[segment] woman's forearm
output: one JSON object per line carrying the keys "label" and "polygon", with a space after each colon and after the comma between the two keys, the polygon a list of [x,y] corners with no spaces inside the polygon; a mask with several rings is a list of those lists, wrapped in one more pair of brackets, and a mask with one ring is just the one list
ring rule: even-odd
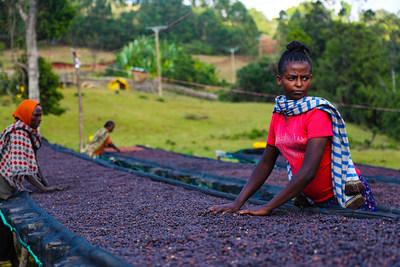
{"label": "woman's forearm", "polygon": [[282,205],[295,197],[301,193],[307,186],[312,180],[313,179],[308,179],[299,175],[295,177],[290,181],[288,183],[281,192],[265,205],[268,209],[272,211],[274,209]]}
{"label": "woman's forearm", "polygon": [[305,155],[302,166],[299,170],[288,183],[283,190],[268,203],[265,206],[271,211],[285,203],[301,193],[314,178],[316,176],[324,151],[324,149],[328,140],[328,137],[323,137],[319,138],[314,138],[309,140],[306,150]]}
{"label": "woman's forearm", "polygon": [[263,167],[257,165],[250,177],[238,196],[235,201],[241,205],[242,205],[260,188],[266,180],[268,176],[265,172]]}
{"label": "woman's forearm", "polygon": [[42,184],[47,187],[49,186],[49,184],[47,180],[42,173],[40,168],[38,165],[38,171],[39,177],[41,181]]}
{"label": "woman's forearm", "polygon": [[47,189],[48,188],[44,185],[37,179],[32,175],[26,175],[25,178],[27,181],[36,187],[43,191],[46,191]]}
{"label": "woman's forearm", "polygon": [[247,182],[234,202],[240,203],[242,205],[262,186],[272,171],[274,167],[278,154],[279,156],[279,151],[274,147],[268,145],[260,161],[256,166]]}

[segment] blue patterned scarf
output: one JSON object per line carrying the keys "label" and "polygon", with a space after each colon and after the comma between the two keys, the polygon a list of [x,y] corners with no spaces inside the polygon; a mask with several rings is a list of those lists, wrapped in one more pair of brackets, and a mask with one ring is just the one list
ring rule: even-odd
{"label": "blue patterned scarf", "polygon": [[[276,103],[273,112],[281,113],[287,116],[299,115],[315,108],[325,111],[331,116],[333,135],[331,143],[331,163],[332,181],[334,194],[337,199],[340,206],[352,209],[357,209],[363,205],[364,205],[365,201],[361,194],[365,191],[365,188],[360,181],[351,158],[347,134],[345,127],[345,123],[338,110],[328,101],[322,98],[316,97],[305,97],[299,100],[287,100],[285,96],[281,95],[275,99]],[[288,164],[288,172],[289,180],[293,177],[289,162]]]}

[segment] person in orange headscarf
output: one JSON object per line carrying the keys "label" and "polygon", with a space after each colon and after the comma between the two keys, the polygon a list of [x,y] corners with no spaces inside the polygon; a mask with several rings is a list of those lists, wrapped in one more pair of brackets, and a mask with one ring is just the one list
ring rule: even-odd
{"label": "person in orange headscarf", "polygon": [[[29,99],[22,101],[16,109],[13,114],[14,118],[21,121],[35,130],[39,127],[41,121],[41,117],[42,113],[41,106],[39,102]],[[35,110],[36,108],[36,112],[34,112]],[[34,114],[34,118],[32,117]],[[32,122],[34,123],[32,126]]]}
{"label": "person in orange headscarf", "polygon": [[58,188],[50,186],[48,182],[41,173],[37,162],[36,153],[41,145],[40,135],[37,130],[42,120],[42,109],[40,103],[36,101],[28,99],[21,102],[13,114],[15,122],[5,129],[0,135],[0,199],[6,200],[13,195],[16,191],[25,191],[24,182],[25,180],[41,190],[47,192],[57,190]]}
{"label": "person in orange headscarf", "polygon": [[[36,101],[28,99],[21,102],[13,114],[15,122],[5,129],[0,135],[0,203],[15,195],[19,194],[22,191],[26,191],[24,184],[25,180],[41,190],[48,192],[60,189],[49,185],[49,184],[40,171],[36,156],[36,152],[41,147],[41,142],[39,134],[37,130],[40,125],[42,118],[42,109],[40,103]],[[0,260],[10,260],[13,266],[18,266],[18,259],[13,244],[12,232],[0,221],[0,239],[2,240],[0,248]]]}

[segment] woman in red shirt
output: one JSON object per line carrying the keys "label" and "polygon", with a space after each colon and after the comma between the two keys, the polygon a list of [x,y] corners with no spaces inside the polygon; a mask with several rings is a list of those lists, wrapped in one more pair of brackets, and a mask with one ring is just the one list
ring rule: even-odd
{"label": "woman in red shirt", "polygon": [[[309,97],[308,94],[312,79],[312,63],[309,56],[310,50],[307,46],[297,41],[292,41],[280,58],[278,65],[277,84],[283,88],[284,96],[277,97],[266,148],[261,159],[253,171],[248,181],[234,202],[223,205],[210,207],[208,211],[227,213],[238,212],[239,214],[268,215],[276,208],[297,196],[304,196],[311,203],[337,203],[342,207],[375,211],[375,205],[368,185],[354,166],[349,153],[347,135],[345,131],[344,122],[337,110],[327,101],[321,98]],[[242,206],[264,183],[273,169],[279,153],[282,153],[288,162],[288,171],[289,181],[282,191],[266,204],[261,206],[239,211]]]}

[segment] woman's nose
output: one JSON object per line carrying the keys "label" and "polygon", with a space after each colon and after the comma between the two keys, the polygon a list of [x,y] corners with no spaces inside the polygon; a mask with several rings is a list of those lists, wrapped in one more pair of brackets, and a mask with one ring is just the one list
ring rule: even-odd
{"label": "woman's nose", "polygon": [[302,86],[302,82],[301,77],[300,77],[296,79],[295,86],[300,87]]}

